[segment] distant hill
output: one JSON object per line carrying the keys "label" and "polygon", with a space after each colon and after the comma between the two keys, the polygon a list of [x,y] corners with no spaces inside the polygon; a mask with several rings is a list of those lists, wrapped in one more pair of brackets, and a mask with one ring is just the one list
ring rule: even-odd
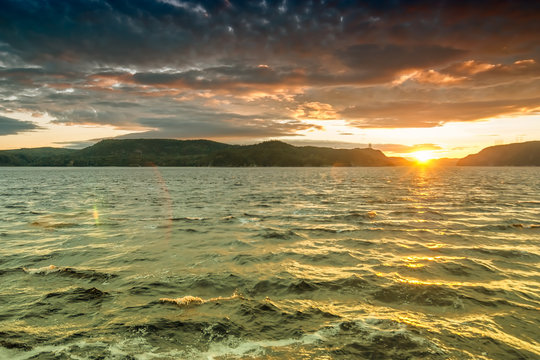
{"label": "distant hill", "polygon": [[124,140],[103,140],[91,146],[78,151],[73,158],[73,166],[150,166],[154,165],[159,166],[204,166],[208,165],[208,157],[212,154],[226,149],[231,147],[231,145],[207,140],[184,140],[162,139],[126,139]]}
{"label": "distant hill", "polygon": [[72,158],[77,152],[77,150],[61,148],[43,147],[41,148],[26,148],[14,150],[6,150],[0,151],[0,166],[64,166],[69,165],[72,160]]}
{"label": "distant hill", "polygon": [[216,166],[392,166],[393,162],[380,151],[372,149],[336,149],[310,146],[298,147],[279,141],[268,141],[256,145],[234,146],[215,154],[210,155],[211,165]]}
{"label": "distant hill", "polygon": [[392,163],[396,166],[411,166],[415,164],[415,162],[402,157],[388,157]]}
{"label": "distant hill", "polygon": [[[336,149],[324,147],[304,146],[295,146],[279,141],[268,141],[253,145],[232,145],[206,140],[138,139],[113,140],[101,141],[89,147],[79,150],[49,147],[0,151],[0,166],[219,166],[223,167],[270,166],[298,167],[309,166],[407,166],[415,163],[399,157],[387,157],[380,151],[369,148],[359,149]],[[431,165],[444,166],[540,166],[540,141],[527,142],[489,147],[476,154],[468,156],[460,160],[452,159],[440,159],[431,161]]]}
{"label": "distant hill", "polygon": [[378,150],[370,149],[336,149],[310,146],[298,147],[279,141],[269,141],[253,145],[232,145],[206,140],[135,139],[124,140],[103,140],[89,147],[79,150],[51,148],[45,148],[10,150],[0,151],[0,166],[159,166],[345,166],[393,166],[394,162]]}
{"label": "distant hill", "polygon": [[489,147],[482,150],[478,154],[469,155],[457,162],[457,166],[540,166],[540,141],[529,141],[531,142],[516,143]]}
{"label": "distant hill", "polygon": [[430,161],[430,164],[438,166],[455,166],[460,159],[454,158],[441,158],[437,159],[434,159]]}

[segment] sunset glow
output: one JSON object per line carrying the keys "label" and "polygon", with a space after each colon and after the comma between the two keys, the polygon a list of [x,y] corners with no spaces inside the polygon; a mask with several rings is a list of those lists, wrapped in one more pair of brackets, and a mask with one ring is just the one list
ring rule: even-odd
{"label": "sunset glow", "polygon": [[431,160],[437,157],[436,156],[432,151],[419,151],[410,154],[415,160],[417,163],[422,164],[426,164]]}
{"label": "sunset glow", "polygon": [[144,138],[207,139],[234,144],[251,144],[267,140],[280,140],[299,145],[330,146],[336,148],[376,148],[391,156],[414,157],[417,151],[438,151],[431,156],[458,158],[492,145],[540,139],[540,54],[537,46],[538,22],[531,19],[530,2],[500,1],[487,14],[484,6],[456,2],[410,3],[272,2],[248,3],[240,1],[190,2],[157,0],[123,6],[107,0],[99,0],[94,3],[39,2],[28,8],[23,2],[8,0],[0,16],[0,149],[48,146],[82,148],[105,138]]}
{"label": "sunset glow", "polygon": [[528,0],[363,0],[0,0],[0,272],[2,283],[0,314],[0,359],[434,359],[540,359],[539,235],[540,173],[540,2]]}

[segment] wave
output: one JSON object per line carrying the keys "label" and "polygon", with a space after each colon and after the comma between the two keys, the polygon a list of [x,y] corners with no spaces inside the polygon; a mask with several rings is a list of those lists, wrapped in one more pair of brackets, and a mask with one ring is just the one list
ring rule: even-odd
{"label": "wave", "polygon": [[271,296],[298,295],[324,291],[331,292],[348,293],[366,290],[376,286],[374,282],[376,279],[361,277],[357,275],[352,275],[348,277],[339,278],[332,280],[324,280],[287,278],[272,278],[259,281],[245,292],[252,296]]}
{"label": "wave", "polygon": [[372,211],[349,211],[348,213],[344,214],[335,215],[331,217],[332,219],[341,220],[367,220],[376,218],[378,215],[376,211],[374,210],[370,210]]}
{"label": "wave", "polygon": [[109,297],[110,295],[108,292],[100,290],[94,287],[90,288],[84,288],[79,287],[71,289],[64,291],[53,292],[47,293],[44,297],[45,299],[58,298],[62,298],[69,303],[70,302],[77,302],[81,301],[83,302],[92,301],[96,301],[101,302],[105,298]]}
{"label": "wave", "polygon": [[402,323],[388,319],[370,318],[361,321],[351,321],[340,323],[338,335],[348,339],[340,343],[332,350],[332,354],[349,358],[354,358],[359,357],[373,359],[399,359],[420,358],[424,359],[447,358],[448,356],[447,352],[433,342],[422,336],[418,332],[414,332]]}
{"label": "wave", "polygon": [[484,286],[466,286],[461,288],[461,292],[464,294],[463,298],[472,302],[485,308],[506,307],[515,308],[513,309],[519,308],[523,310],[527,310],[536,312],[540,310],[540,302],[534,300],[531,296],[521,292],[508,291],[500,288],[491,288]]}
{"label": "wave", "polygon": [[58,222],[33,221],[31,224],[33,226],[39,227],[47,229],[60,229],[78,227],[82,225],[83,224],[78,223]]}
{"label": "wave", "polygon": [[248,291],[249,294],[254,296],[259,295],[265,296],[271,294],[278,294],[288,287],[283,279],[273,278],[275,279],[267,279],[259,281],[250,289]]}
{"label": "wave", "polygon": [[344,292],[363,290],[373,286],[371,282],[357,275],[353,275],[345,278],[339,278],[334,280],[324,281],[320,281],[316,283],[319,287],[333,291]]}
{"label": "wave", "polygon": [[304,231],[306,231],[318,233],[328,233],[332,234],[347,233],[354,232],[359,230],[359,228],[347,225],[346,227],[339,227],[335,225],[329,225],[327,226],[319,226],[309,227],[299,228],[295,228],[295,230]]}
{"label": "wave", "polygon": [[265,255],[258,255],[258,256],[250,254],[241,253],[236,255],[231,258],[236,263],[240,265],[244,265],[258,263],[263,263],[267,262],[278,261],[285,256],[293,254],[294,253],[289,252],[285,253],[272,253]]}
{"label": "wave", "polygon": [[23,267],[22,270],[29,274],[36,275],[40,275],[57,274],[61,276],[65,276],[70,277],[81,279],[86,279],[92,281],[107,281],[117,277],[117,274],[105,273],[93,270],[88,270],[78,269],[70,267],[64,267],[52,265],[39,268],[29,268]]}
{"label": "wave", "polygon": [[[484,278],[489,277],[500,274],[490,266],[482,263],[478,261],[471,259],[463,259],[460,263],[456,262],[450,261],[445,262],[440,265],[443,270],[447,274],[458,277],[479,277]],[[497,276],[501,277],[502,275]]]}
{"label": "wave", "polygon": [[[498,280],[507,279],[506,275],[495,268],[490,264],[484,264],[481,260],[475,259],[448,258],[444,257],[411,257],[406,259],[402,265],[398,265],[397,269],[400,274],[404,273],[411,274],[422,274],[423,277],[429,277],[433,279],[444,279],[448,281],[457,280],[471,279],[475,278],[481,280]],[[396,265],[390,265],[385,267],[387,271],[391,272],[396,270]]]}
{"label": "wave", "polygon": [[413,304],[422,306],[451,307],[458,309],[463,307],[462,300],[463,296],[453,289],[440,285],[412,284],[404,282],[391,285],[377,290],[372,294],[373,298],[384,303],[394,304],[398,305],[403,304]]}
{"label": "wave", "polygon": [[261,237],[267,239],[289,240],[295,238],[300,238],[300,236],[295,232],[291,230],[284,230],[286,231],[271,229],[265,229],[264,232],[259,235]]}
{"label": "wave", "polygon": [[349,251],[326,251],[328,252],[312,253],[305,254],[301,253],[292,253],[303,263],[307,262],[310,264],[334,266],[337,262],[343,266],[354,266],[358,264],[358,259],[352,255],[351,255]]}
{"label": "wave", "polygon": [[175,217],[168,219],[171,221],[180,222],[178,221],[185,222],[190,222],[188,223],[197,222],[203,222],[208,220],[207,218],[201,217]]}
{"label": "wave", "polygon": [[340,322],[325,326],[315,331],[302,334],[298,337],[270,340],[252,340],[231,338],[224,342],[212,344],[208,350],[200,354],[203,358],[211,359],[225,357],[259,357],[282,358],[293,358],[297,356],[299,349],[309,348],[312,357],[321,358],[335,357],[340,358],[403,359],[416,357],[421,358],[447,358],[446,352],[434,343],[416,333],[412,332],[401,323],[385,319],[367,319]]}
{"label": "wave", "polygon": [[[257,357],[268,358],[295,358],[300,353],[309,354],[310,358],[429,359],[470,358],[480,357],[481,352],[485,351],[495,358],[514,358],[535,359],[534,349],[522,349],[523,341],[504,341],[504,332],[489,332],[481,335],[468,333],[471,323],[469,319],[467,325],[454,329],[450,327],[427,331],[423,328],[389,318],[372,316],[356,319],[345,319],[316,307],[308,307],[295,311],[288,311],[270,301],[254,301],[245,299],[235,308],[244,321],[233,321],[227,317],[213,321],[190,319],[154,318],[148,323],[135,324],[111,323],[107,332],[93,342],[91,338],[72,342],[69,336],[67,342],[44,345],[40,342],[32,341],[28,344],[20,339],[26,339],[30,334],[0,333],[0,357],[18,360],[34,358],[54,358],[60,354],[82,359],[107,358],[147,358],[158,359],[185,358],[194,359],[247,358]],[[462,343],[464,335],[478,345],[474,350]],[[190,302],[190,306],[196,306],[200,304]]]}
{"label": "wave", "polygon": [[477,228],[478,230],[494,232],[503,231],[521,231],[519,230],[527,231],[531,231],[535,232],[540,230],[540,225],[534,224],[525,224],[518,222],[514,223],[508,224],[498,224],[492,225],[494,224],[478,226]]}
{"label": "wave", "polygon": [[482,248],[473,248],[469,250],[472,251],[483,254],[493,256],[500,257],[508,259],[516,259],[525,260],[533,262],[540,262],[540,255],[523,250],[511,249],[489,248],[486,247]]}
{"label": "wave", "polygon": [[[213,169],[209,178],[205,169],[171,169],[161,169],[170,189],[170,206],[164,206],[154,178],[140,169],[67,169],[79,178],[61,175],[62,181],[35,182],[32,176],[24,176],[33,188],[44,188],[43,193],[25,202],[17,191],[5,202],[26,207],[0,208],[4,222],[0,235],[4,245],[0,259],[0,278],[4,290],[0,297],[0,359],[104,358],[115,359],[301,358],[352,359],[461,359],[465,358],[536,359],[538,355],[521,349],[537,346],[540,302],[537,268],[540,253],[536,239],[540,226],[535,199],[537,171],[525,178],[521,169],[514,169],[515,192],[482,191],[482,175],[467,178],[460,175],[479,173],[468,169],[445,170],[449,177],[417,187],[418,179],[398,169],[349,169],[338,184],[328,173],[329,169],[251,170],[248,178],[238,169]],[[222,189],[238,180],[245,185],[232,195]],[[75,182],[83,185],[79,193],[62,185]],[[95,203],[100,218],[98,227],[90,209]],[[480,198],[496,202],[466,203]],[[77,182],[88,174],[93,180]],[[496,178],[507,176],[497,169]],[[6,181],[8,188],[18,181]]]}
{"label": "wave", "polygon": [[175,304],[180,307],[184,307],[197,305],[201,305],[206,303],[223,301],[227,301],[245,298],[240,294],[238,292],[234,292],[231,296],[225,297],[216,297],[208,299],[202,299],[202,298],[189,295],[183,297],[175,298],[160,298],[159,301],[163,303],[171,303]]}

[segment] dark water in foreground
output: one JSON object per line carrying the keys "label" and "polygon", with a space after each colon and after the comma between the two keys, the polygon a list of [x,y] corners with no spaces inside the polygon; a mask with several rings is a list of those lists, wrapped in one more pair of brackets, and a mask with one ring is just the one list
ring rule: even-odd
{"label": "dark water in foreground", "polygon": [[434,170],[427,168],[256,168],[230,169],[208,168],[0,168],[0,359],[285,359],[540,359],[540,168],[451,168]]}

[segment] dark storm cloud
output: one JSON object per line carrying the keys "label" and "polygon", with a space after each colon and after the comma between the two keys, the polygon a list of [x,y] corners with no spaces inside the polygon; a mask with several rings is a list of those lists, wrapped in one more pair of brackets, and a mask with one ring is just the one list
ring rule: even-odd
{"label": "dark storm cloud", "polygon": [[249,116],[241,116],[237,114],[212,114],[212,116],[202,116],[198,119],[192,118],[180,121],[177,117],[167,118],[159,118],[141,119],[139,122],[149,127],[153,127],[156,129],[141,133],[131,134],[123,136],[125,138],[165,138],[169,137],[186,138],[199,138],[203,137],[212,138],[259,138],[285,136],[295,135],[295,131],[321,127],[294,120],[278,121],[256,118]]}
{"label": "dark storm cloud", "polygon": [[401,46],[390,44],[385,45],[375,44],[363,44],[352,46],[344,50],[337,52],[340,59],[348,66],[354,69],[359,69],[375,76],[379,74],[394,73],[401,70],[413,68],[422,68],[440,65],[465,54],[466,51],[458,49],[433,45]]}
{"label": "dark storm cloud", "polygon": [[58,62],[82,62],[144,65],[149,64],[187,64],[204,59],[210,60],[231,55],[235,60],[238,55],[257,58],[257,52],[274,55],[297,49],[295,53],[306,51],[322,38],[309,40],[309,34],[317,33],[323,34],[322,30],[332,29],[329,40],[334,37],[340,14],[338,10],[325,12],[317,11],[323,6],[289,2],[285,6],[271,2],[266,6],[252,2],[234,2],[225,1],[191,2],[178,0],[164,1],[144,1],[140,0],[120,1],[49,1],[5,1],[0,18],[0,29],[3,41],[11,46],[17,55],[28,61],[48,64]]}
{"label": "dark storm cloud", "polygon": [[3,0],[0,13],[0,98],[7,109],[50,114],[60,124],[100,124],[125,129],[154,129],[150,135],[187,136],[279,136],[312,127],[308,122],[321,116],[326,119],[343,118],[360,127],[391,127],[436,126],[449,121],[471,121],[490,116],[528,112],[537,108],[540,49],[538,43],[540,3],[532,1],[432,1],[422,0],[362,1],[242,1],[226,0],[204,1],[165,0]]}
{"label": "dark storm cloud", "polygon": [[102,101],[99,107],[96,101],[89,107],[74,107],[67,109],[63,106],[58,110],[48,110],[49,114],[55,117],[54,123],[69,125],[112,125],[118,128],[141,131],[125,137],[132,138],[140,137],[151,138],[176,137],[188,138],[253,137],[270,137],[295,135],[295,131],[320,128],[319,126],[284,117],[278,113],[258,113],[254,115],[249,115],[227,112],[204,110],[196,106],[159,107],[159,102],[153,102],[153,108],[145,110],[145,106],[133,106],[129,103],[124,103],[123,111],[117,111],[117,107]]}
{"label": "dark storm cloud", "polygon": [[257,87],[266,86],[273,86],[286,84],[291,85],[297,80],[301,82],[303,76],[290,69],[279,70],[277,71],[264,64],[256,66],[229,66],[211,67],[198,70],[192,70],[183,72],[169,73],[143,72],[132,75],[132,82],[143,85],[166,86],[181,88],[200,89],[228,89],[232,91],[252,90]]}
{"label": "dark storm cloud", "polygon": [[[307,61],[310,56],[342,49],[351,63],[358,64],[355,54],[364,49],[373,60],[380,55],[407,56],[410,49],[417,49],[433,60],[447,56],[463,47],[494,45],[495,40],[503,38],[503,46],[517,46],[516,42],[507,43],[507,38],[528,35],[539,26],[532,23],[531,14],[539,7],[530,1],[485,2],[389,1],[354,2],[346,1],[286,1],[280,2],[224,1],[209,1],[191,2],[179,0],[147,1],[142,0],[106,1],[61,0],[25,1],[8,0],[3,2],[0,17],[0,41],[11,47],[13,53],[27,61],[52,66],[61,63],[125,64],[144,65],[192,64],[204,60],[211,62],[224,58],[236,62],[240,59],[261,59],[272,55],[274,61]],[[408,44],[414,46],[406,51],[394,47],[391,43]],[[368,44],[387,44],[386,50],[382,52]],[[522,46],[524,51],[528,46],[526,41]]]}
{"label": "dark storm cloud", "polygon": [[59,111],[49,110],[48,113],[56,118],[52,123],[59,123],[69,125],[113,125],[116,127],[137,127],[137,122],[128,112],[122,112],[110,111],[102,109],[97,110],[95,107],[76,107],[74,108]]}
{"label": "dark storm cloud", "polygon": [[41,128],[34,123],[27,121],[23,121],[10,118],[2,116],[0,116],[0,136],[7,135],[11,135],[24,132],[35,130]]}

